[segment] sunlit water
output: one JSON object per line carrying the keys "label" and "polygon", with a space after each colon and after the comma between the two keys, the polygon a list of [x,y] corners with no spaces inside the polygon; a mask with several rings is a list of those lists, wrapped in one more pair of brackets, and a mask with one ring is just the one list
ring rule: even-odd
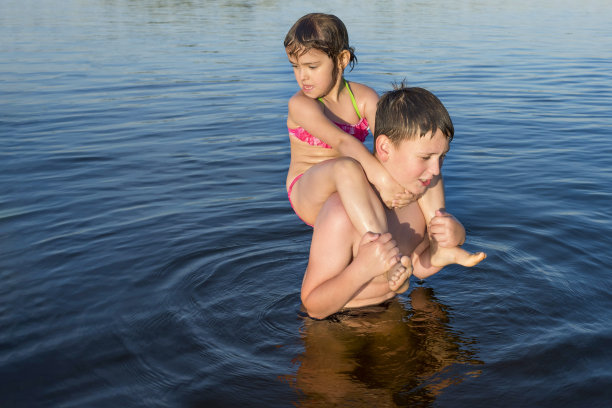
{"label": "sunlit water", "polygon": [[[550,2],[445,1],[416,3],[388,1],[356,6],[356,2],[214,1],[204,3],[180,1],[3,0],[0,9],[0,407],[63,406],[268,406],[604,407],[612,403],[612,286],[610,278],[612,235],[612,6],[608,1]],[[448,207],[468,229],[467,249],[487,251],[489,258],[474,269],[450,267],[424,282],[411,281],[411,290],[377,312],[319,322],[306,319],[300,310],[299,289],[308,254],[311,230],[300,222],[287,203],[283,182],[290,155],[285,124],[286,102],[297,88],[281,44],[287,30],[299,16],[314,10],[335,13],[346,22],[360,62],[347,77],[383,92],[400,79],[430,89],[440,97],[452,115],[457,133],[444,169]]]}

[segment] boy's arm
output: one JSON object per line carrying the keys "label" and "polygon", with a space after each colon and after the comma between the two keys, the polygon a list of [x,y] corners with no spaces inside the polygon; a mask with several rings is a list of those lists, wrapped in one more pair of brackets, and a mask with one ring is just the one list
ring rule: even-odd
{"label": "boy's arm", "polygon": [[[337,205],[341,206],[340,200],[335,197],[328,201],[319,214],[314,228],[308,264],[302,285],[301,295],[302,301],[310,317],[321,319],[339,311],[352,299],[375,277],[382,274],[397,262],[399,251],[390,234],[379,234],[367,233],[361,238],[357,255],[353,258],[353,245],[356,240],[356,233],[348,217],[338,213]],[[335,211],[329,208],[331,200],[336,200],[331,206],[337,207]]]}
{"label": "boy's arm", "polygon": [[445,198],[443,181],[441,173],[433,178],[432,185],[428,188],[426,193],[422,197],[418,199],[419,206],[423,214],[428,225],[436,215],[436,211],[445,210]]}
{"label": "boy's arm", "polygon": [[446,248],[450,248],[463,245],[466,238],[466,232],[464,227],[456,218],[446,211],[441,211],[437,210],[434,216],[428,223],[428,232],[436,241],[440,247]]}

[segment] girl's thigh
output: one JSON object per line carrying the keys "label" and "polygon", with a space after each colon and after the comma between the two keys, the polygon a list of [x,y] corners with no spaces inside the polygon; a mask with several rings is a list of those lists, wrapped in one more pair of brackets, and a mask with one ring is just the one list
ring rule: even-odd
{"label": "girl's thigh", "polygon": [[336,183],[334,177],[334,172],[338,163],[343,158],[337,158],[324,161],[313,166],[305,172],[301,178],[296,182],[291,193],[291,200],[295,211],[304,221],[313,225],[321,208],[325,202],[331,195],[337,191]]}

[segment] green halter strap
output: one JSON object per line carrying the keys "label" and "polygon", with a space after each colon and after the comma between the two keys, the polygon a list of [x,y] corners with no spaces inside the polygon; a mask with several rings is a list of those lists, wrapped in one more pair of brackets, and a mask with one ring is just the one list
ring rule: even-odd
{"label": "green halter strap", "polygon": [[[357,106],[357,104],[353,94],[349,86],[348,81],[344,80],[345,86],[349,93],[353,107],[354,107],[355,111],[361,121],[362,117]],[[319,97],[318,99],[323,105],[324,103],[322,97]]]}

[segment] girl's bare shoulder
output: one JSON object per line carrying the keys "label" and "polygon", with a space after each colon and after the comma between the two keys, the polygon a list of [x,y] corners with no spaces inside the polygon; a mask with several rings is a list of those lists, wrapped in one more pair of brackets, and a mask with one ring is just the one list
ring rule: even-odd
{"label": "girl's bare shoulder", "polygon": [[366,85],[354,82],[349,82],[350,86],[357,101],[360,112],[365,115],[372,130],[374,129],[374,124],[375,114],[379,97],[376,91],[370,87]]}
{"label": "girl's bare shoulder", "polygon": [[289,100],[288,105],[288,126],[293,127],[300,126],[304,127],[305,124],[310,122],[315,119],[319,119],[319,115],[323,114],[322,104],[305,95],[301,91],[297,91]]}
{"label": "girl's bare shoulder", "polygon": [[302,91],[298,91],[290,98],[288,103],[288,107],[290,111],[305,109],[315,109],[319,107],[320,103],[313,99],[306,96]]}
{"label": "girl's bare shoulder", "polygon": [[379,97],[376,91],[370,87],[366,85],[360,83],[354,82],[348,82],[355,97],[358,101],[371,102],[371,101],[378,102]]}

